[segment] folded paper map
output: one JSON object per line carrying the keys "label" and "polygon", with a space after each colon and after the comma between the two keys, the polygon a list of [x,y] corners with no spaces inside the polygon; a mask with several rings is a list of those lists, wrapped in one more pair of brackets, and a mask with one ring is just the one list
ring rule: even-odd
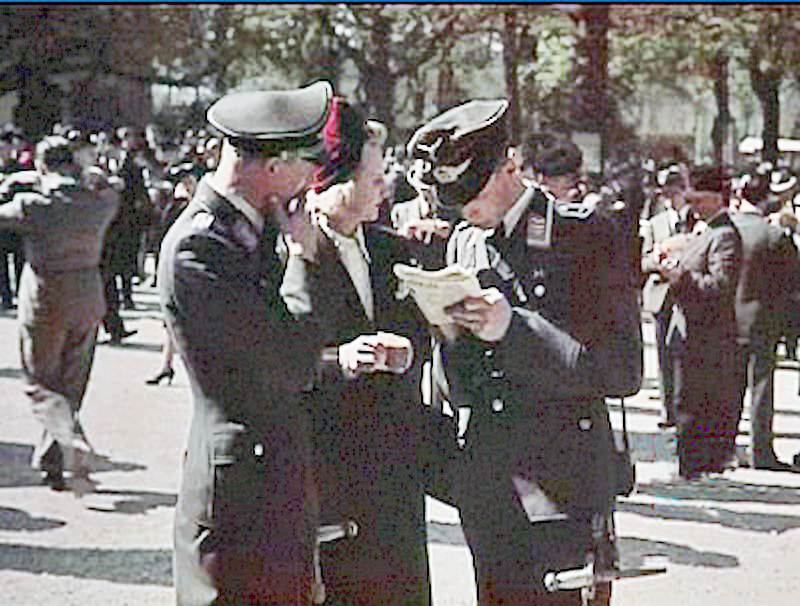
{"label": "folded paper map", "polygon": [[475,274],[458,265],[452,265],[436,271],[430,271],[402,264],[395,264],[393,270],[400,282],[397,296],[404,298],[410,294],[430,324],[437,326],[453,324],[444,309],[469,297],[481,296],[482,289]]}

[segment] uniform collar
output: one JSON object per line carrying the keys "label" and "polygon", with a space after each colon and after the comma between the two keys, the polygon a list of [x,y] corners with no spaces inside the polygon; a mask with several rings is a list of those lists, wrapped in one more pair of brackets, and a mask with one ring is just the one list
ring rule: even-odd
{"label": "uniform collar", "polygon": [[513,206],[508,210],[503,219],[504,234],[506,238],[511,236],[528,206],[535,192],[535,188],[528,185]]}
{"label": "uniform collar", "polygon": [[264,230],[265,220],[262,214],[257,210],[240,195],[226,188],[221,188],[213,179],[210,175],[206,175],[201,180],[220,196],[224,198],[251,223],[258,234]]}

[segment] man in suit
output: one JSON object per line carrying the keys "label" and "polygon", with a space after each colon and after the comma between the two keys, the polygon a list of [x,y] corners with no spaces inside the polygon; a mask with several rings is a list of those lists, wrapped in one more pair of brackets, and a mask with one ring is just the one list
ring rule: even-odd
{"label": "man in suit", "polygon": [[92,364],[97,331],[105,306],[99,266],[103,237],[118,207],[118,194],[103,184],[95,183],[95,190],[82,185],[80,171],[73,161],[68,140],[59,136],[49,136],[36,146],[36,179],[32,192],[16,194],[12,200],[0,205],[0,226],[17,230],[24,235],[26,263],[20,282],[19,303],[20,346],[27,394],[31,401],[34,414],[44,427],[43,438],[34,453],[33,466],[43,471],[45,482],[55,489],[64,489],[64,467],[78,475],[89,473],[85,457],[91,450],[78,419]]}
{"label": "man in suit", "polygon": [[739,211],[730,216],[742,237],[742,267],[736,294],[737,341],[740,348],[742,369],[739,374],[739,414],[747,387],[751,390],[750,416],[751,420],[751,441],[748,464],[757,469],[785,470],[791,466],[778,460],[773,449],[772,423],[774,414],[773,398],[777,343],[785,328],[785,321],[792,302],[791,296],[798,291],[800,274],[797,251],[792,240],[779,227],[771,225],[751,200],[759,200],[767,194],[767,179],[755,177],[744,189],[739,204]]}
{"label": "man in suit", "polygon": [[642,292],[642,310],[651,314],[654,320],[660,383],[663,406],[662,418],[659,424],[662,427],[674,427],[676,418],[674,407],[674,373],[667,348],[666,335],[671,315],[673,302],[669,294],[669,284],[662,276],[659,269],[662,257],[665,253],[661,246],[678,233],[682,223],[678,212],[683,206],[684,180],[678,167],[674,171],[666,170],[658,173],[658,184],[663,188],[659,197],[660,204],[656,206],[657,212],[642,222],[641,234],[643,239],[642,272],[647,276]]}
{"label": "man in suit", "polygon": [[[582,604],[580,592],[547,593],[543,580],[546,572],[584,566],[588,553],[596,556],[598,568],[613,562],[610,526],[614,495],[612,434],[603,396],[636,393],[642,377],[638,314],[634,314],[634,336],[622,330],[610,300],[597,295],[612,289],[607,279],[616,236],[615,223],[581,204],[558,205],[535,185],[524,181],[507,140],[507,101],[473,101],[449,110],[419,129],[408,144],[411,156],[425,162],[424,182],[432,188],[440,213],[463,218],[448,242],[448,261],[477,271],[484,293],[467,299],[448,309],[453,323],[442,329],[445,340],[442,356],[453,403],[471,407],[456,497],[476,570],[479,604],[537,605]],[[611,588],[607,584],[598,589],[596,603],[608,603]]]}
{"label": "man in suit", "polygon": [[[225,135],[218,167],[201,181],[192,201],[166,234],[162,244],[159,278],[161,304],[174,342],[185,363],[192,388],[194,408],[175,520],[175,585],[180,606],[243,604],[258,606],[309,604],[315,588],[313,558],[317,520],[316,491],[311,467],[307,410],[300,397],[320,352],[320,332],[309,316],[310,304],[302,270],[292,271],[302,259],[302,229],[296,231],[286,271],[298,281],[287,285],[276,249],[281,231],[289,231],[288,204],[314,183],[322,190],[342,170],[340,147],[348,139],[328,83],[320,82],[299,90],[236,93],[223,97],[208,109],[208,121]],[[282,283],[298,304],[293,315],[278,293]]]}
{"label": "man in suit", "polygon": [[725,469],[734,453],[738,422],[737,386],[739,369],[736,340],[735,295],[741,266],[742,250],[741,238],[727,211],[728,183],[719,167],[700,167],[691,175],[691,189],[685,196],[701,223],[683,251],[660,266],[662,274],[668,281],[676,302],[667,334],[674,367],[678,368],[682,379],[680,392],[676,392],[679,475],[686,479],[694,479],[705,473],[720,473]]}

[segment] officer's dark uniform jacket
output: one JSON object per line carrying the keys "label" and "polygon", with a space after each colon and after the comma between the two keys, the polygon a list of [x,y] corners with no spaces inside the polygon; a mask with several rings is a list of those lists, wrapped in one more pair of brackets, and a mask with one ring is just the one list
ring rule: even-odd
{"label": "officer's dark uniform jacket", "polygon": [[[161,303],[169,329],[186,366],[192,391],[194,409],[176,514],[175,562],[178,603],[184,605],[236,603],[243,599],[238,592],[253,586],[252,603],[268,603],[259,594],[273,574],[312,579],[312,553],[316,522],[305,409],[299,404],[297,395],[317,356],[316,332],[291,316],[278,295],[284,269],[274,250],[279,231],[268,223],[263,235],[227,200],[202,181],[192,202],[168,232],[162,245],[159,272]],[[308,594],[300,596],[279,603],[305,603]]]}
{"label": "officer's dark uniform jacket", "polygon": [[547,250],[528,243],[528,236],[539,232],[546,209],[546,196],[533,186],[523,194],[529,202],[509,237],[461,223],[450,238],[447,260],[477,270],[482,287],[498,287],[513,305],[513,316],[507,335],[495,345],[465,336],[444,347],[442,355],[453,403],[472,408],[466,437],[466,481],[462,483],[461,505],[465,531],[475,555],[479,581],[488,566],[507,583],[529,583],[547,570],[582,565],[588,533],[580,532],[531,545],[518,537],[529,533],[531,522],[560,521],[586,529],[594,513],[609,513],[614,498],[611,430],[603,396],[635,393],[640,386],[642,357],[638,311],[616,307],[614,291],[625,279],[625,271],[619,271],[624,245],[613,219],[578,204],[555,209],[552,244]]}

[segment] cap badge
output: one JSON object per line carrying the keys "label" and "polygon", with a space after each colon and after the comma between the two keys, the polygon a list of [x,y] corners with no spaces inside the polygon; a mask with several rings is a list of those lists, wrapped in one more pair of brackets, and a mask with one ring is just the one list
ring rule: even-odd
{"label": "cap badge", "polygon": [[436,155],[438,148],[442,145],[444,141],[443,137],[439,137],[436,142],[430,145],[424,145],[420,143],[417,144],[417,149],[425,153],[427,153],[432,160],[435,160]]}
{"label": "cap badge", "polygon": [[449,184],[454,182],[465,172],[472,162],[472,158],[468,158],[463,162],[455,166],[438,166],[433,171],[434,178],[441,184]]}

